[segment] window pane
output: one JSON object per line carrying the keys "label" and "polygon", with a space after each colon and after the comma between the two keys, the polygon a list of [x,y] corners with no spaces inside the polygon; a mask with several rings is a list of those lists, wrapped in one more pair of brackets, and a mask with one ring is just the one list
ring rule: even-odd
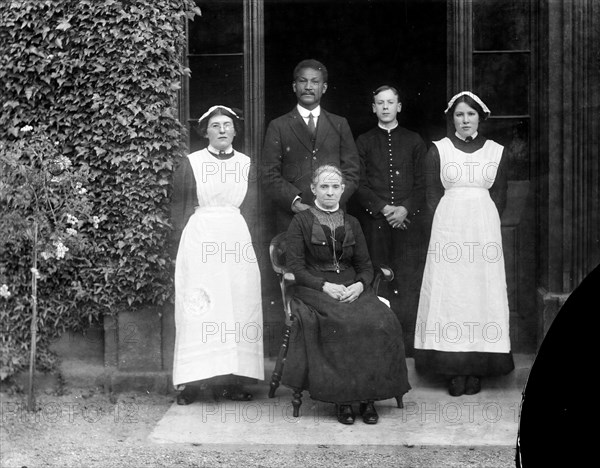
{"label": "window pane", "polygon": [[203,15],[189,22],[189,54],[238,53],[243,52],[243,0],[203,0],[195,2],[201,9]]}
{"label": "window pane", "polygon": [[482,135],[503,145],[508,151],[509,156],[508,169],[508,180],[529,180],[529,174],[530,161],[529,136],[529,119],[488,119],[482,125]]}
{"label": "window pane", "polygon": [[473,3],[473,38],[475,50],[526,50],[530,49],[529,40],[529,12],[530,6],[528,1],[522,0],[478,0]]}
{"label": "window pane", "polygon": [[229,56],[213,57],[189,57],[189,65],[191,72],[191,77],[189,83],[190,107],[190,118],[197,119],[211,106],[219,104],[242,109],[244,104],[244,91],[243,56]]}
{"label": "window pane", "polygon": [[489,107],[493,115],[529,115],[529,96],[528,92],[529,76],[529,54],[525,53],[507,54],[474,54],[473,59],[473,86],[476,92]]}

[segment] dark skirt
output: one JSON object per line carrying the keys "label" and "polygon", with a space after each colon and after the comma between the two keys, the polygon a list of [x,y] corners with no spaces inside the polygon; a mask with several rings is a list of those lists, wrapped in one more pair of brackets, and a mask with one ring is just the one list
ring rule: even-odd
{"label": "dark skirt", "polygon": [[368,400],[381,400],[401,396],[410,389],[408,380],[401,326],[393,312],[377,298],[371,288],[367,288],[355,302],[348,304],[340,303],[324,293],[304,287],[296,287],[291,306],[295,317],[290,339],[290,344],[282,377],[282,384],[294,389],[308,390],[312,399],[340,404]]}
{"label": "dark skirt", "polygon": [[425,374],[435,374],[448,376],[465,375],[469,375],[481,377],[485,376],[506,375],[514,369],[514,365],[512,353],[468,352],[449,352],[432,350],[414,349],[415,367],[418,373]]}

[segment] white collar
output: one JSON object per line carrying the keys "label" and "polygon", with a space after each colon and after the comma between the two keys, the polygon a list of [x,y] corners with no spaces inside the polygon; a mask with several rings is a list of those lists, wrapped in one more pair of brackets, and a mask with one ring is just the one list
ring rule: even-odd
{"label": "white collar", "polygon": [[[460,139],[460,140],[465,141],[465,137],[461,136],[458,132],[455,132],[455,136]],[[477,137],[478,133],[477,131],[472,135],[471,136],[472,140],[473,140]]]}
{"label": "white collar", "polygon": [[392,127],[387,127],[383,126],[379,121],[378,124],[379,128],[380,128],[389,132],[390,131],[398,127],[398,122],[397,119]]}
{"label": "white collar", "polygon": [[229,153],[233,151],[233,147],[231,144],[227,149],[223,150],[219,150],[215,148],[211,145],[209,144],[207,147],[208,150],[213,153],[218,154],[221,152],[219,151],[224,151],[225,153]]}
{"label": "white collar", "polygon": [[313,110],[309,110],[297,104],[297,109],[300,114],[304,119],[308,119],[311,112],[313,116],[317,118],[320,116],[321,110],[320,105],[319,105],[315,108]]}
{"label": "white collar", "polygon": [[318,209],[327,213],[332,213],[336,212],[339,208],[339,203],[332,209],[328,209],[321,206],[317,200],[315,198],[315,205]]}

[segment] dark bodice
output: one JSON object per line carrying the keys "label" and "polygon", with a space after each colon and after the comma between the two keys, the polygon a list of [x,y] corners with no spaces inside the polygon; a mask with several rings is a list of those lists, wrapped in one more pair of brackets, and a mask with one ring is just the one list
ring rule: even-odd
{"label": "dark bodice", "polygon": [[296,215],[293,219],[288,230],[286,255],[287,265],[295,275],[298,284],[320,290],[326,281],[341,284],[349,284],[359,281],[363,282],[365,286],[369,285],[373,277],[373,270],[363,233],[357,219],[344,213],[344,224],[336,228],[334,237],[331,236],[331,229],[326,225],[320,224],[309,209]]}

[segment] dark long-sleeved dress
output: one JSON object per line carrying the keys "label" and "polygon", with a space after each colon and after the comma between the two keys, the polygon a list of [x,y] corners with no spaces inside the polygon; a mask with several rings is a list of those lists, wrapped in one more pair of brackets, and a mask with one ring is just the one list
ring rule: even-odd
{"label": "dark long-sleeved dress", "polygon": [[500,215],[506,203],[506,163],[508,159],[502,146],[479,135],[470,144],[452,136],[433,143],[425,159],[426,195],[429,208],[435,212],[420,296],[415,335],[415,363],[418,371],[450,375],[471,375],[480,376],[506,374],[514,368],[509,337],[509,313],[500,224]]}
{"label": "dark long-sleeved dress", "polygon": [[[292,388],[308,390],[313,399],[341,404],[367,400],[381,400],[401,396],[411,388],[408,381],[401,327],[393,312],[377,297],[370,286],[373,276],[373,270],[364,237],[357,219],[340,211],[330,214],[313,207],[296,215],[288,228],[286,257],[288,267],[294,272],[297,283],[292,301],[292,313],[296,316],[290,340],[290,345],[281,383]],[[323,284],[327,282],[348,285],[361,281],[365,287],[363,293],[352,303],[341,303],[322,291]],[[333,239],[330,226],[335,226]]]}
{"label": "dark long-sleeved dress", "polygon": [[240,378],[264,379],[264,370],[262,335],[262,310],[260,274],[247,225],[240,212],[240,207],[247,194],[248,180],[243,176],[249,172],[250,158],[236,151],[222,160],[205,149],[190,154],[178,169],[174,179],[173,217],[178,243],[175,272],[175,319],[176,329],[173,371],[174,386],[200,381],[213,383],[236,381]]}

